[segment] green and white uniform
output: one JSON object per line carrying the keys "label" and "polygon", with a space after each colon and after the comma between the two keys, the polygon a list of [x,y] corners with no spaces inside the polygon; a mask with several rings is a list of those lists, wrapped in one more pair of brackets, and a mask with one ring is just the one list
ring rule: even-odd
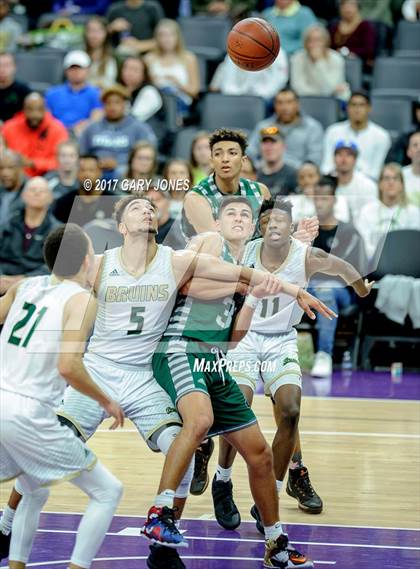
{"label": "green and white uniform", "polygon": [[[226,362],[223,352],[230,338],[234,317],[238,311],[242,298],[238,295],[210,301],[204,301],[178,294],[177,302],[161,344],[153,357],[153,372],[158,382],[167,392],[175,404],[186,394],[196,391],[201,391],[210,397],[214,415],[214,423],[209,435],[215,435],[244,428],[256,422],[255,416],[249,407],[237,385],[226,370]],[[236,263],[227,246],[224,242],[220,258],[226,261]]]}
{"label": "green and white uniform", "polygon": [[[211,174],[210,176],[204,179],[198,184],[193,187],[190,191],[203,197],[208,201],[211,208],[214,219],[217,220],[220,205],[224,198],[232,195],[246,197],[250,202],[253,212],[255,218],[257,216],[264,198],[261,192],[260,185],[256,182],[244,178],[240,178],[238,191],[234,194],[224,194],[220,191],[215,182],[215,175]],[[184,235],[188,238],[194,236],[196,232],[185,216],[185,212],[183,210],[182,219],[182,228]]]}
{"label": "green and white uniform", "polygon": [[[295,385],[301,388],[301,373],[298,356],[296,325],[300,322],[303,312],[295,300],[290,296],[282,293],[277,296],[261,299],[256,308],[249,330],[246,335],[238,344],[235,349],[229,351],[227,356],[230,363],[229,368],[232,375],[238,384],[247,386],[255,391],[259,377],[264,383],[265,394],[272,397],[280,386],[287,385]],[[303,287],[307,287],[306,266],[307,246],[296,239],[292,238],[288,256],[274,274],[282,280]],[[261,251],[263,243],[262,238],[249,243],[246,247],[243,258],[243,264],[267,272],[261,261]]]}

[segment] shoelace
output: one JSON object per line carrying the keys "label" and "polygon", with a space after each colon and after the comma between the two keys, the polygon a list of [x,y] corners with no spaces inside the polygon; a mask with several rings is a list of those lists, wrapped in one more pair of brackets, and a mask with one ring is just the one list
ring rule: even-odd
{"label": "shoelace", "polygon": [[174,529],[179,533],[178,529],[175,523],[174,517],[174,513],[179,509],[177,507],[173,508],[163,507],[162,512],[158,515],[158,519],[163,522],[169,527],[173,530]]}
{"label": "shoelace", "polygon": [[215,497],[216,499],[220,499],[220,503],[225,513],[236,511],[232,508],[232,504],[233,498],[231,489],[224,482],[225,486],[218,486]]}
{"label": "shoelace", "polygon": [[305,474],[297,479],[296,483],[298,492],[302,495],[309,494],[313,497],[315,494],[315,492],[311,484],[309,477],[307,473],[305,473]]}

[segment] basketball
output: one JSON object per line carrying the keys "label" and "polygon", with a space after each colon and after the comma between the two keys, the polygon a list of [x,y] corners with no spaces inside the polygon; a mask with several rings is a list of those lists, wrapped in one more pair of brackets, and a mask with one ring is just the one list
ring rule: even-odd
{"label": "basketball", "polygon": [[232,29],[228,35],[227,42],[227,51],[230,57],[235,64],[242,69],[249,71],[258,71],[266,68],[270,66],[276,58],[280,49],[280,39],[278,34],[274,27],[266,21],[260,18],[248,18],[238,22]]}

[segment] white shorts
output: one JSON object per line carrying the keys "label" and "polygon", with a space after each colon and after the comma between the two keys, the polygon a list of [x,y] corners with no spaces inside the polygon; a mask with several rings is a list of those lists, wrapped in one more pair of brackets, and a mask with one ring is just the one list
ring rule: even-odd
{"label": "white shorts", "polygon": [[261,378],[264,384],[265,395],[274,397],[277,390],[284,385],[295,385],[301,388],[302,384],[302,375],[299,363],[297,343],[297,333],[294,328],[292,331],[281,334],[262,334],[258,332],[249,331],[233,350],[228,351],[227,356],[230,373],[238,385],[244,385],[250,387],[255,392],[258,380]]}
{"label": "white shorts", "polygon": [[[120,404],[125,414],[134,424],[143,438],[152,450],[157,451],[157,447],[150,439],[154,433],[166,424],[183,424],[169,396],[159,385],[154,378],[151,367],[143,367],[125,366],[112,362],[94,354],[86,353],[83,362],[93,381],[110,397]],[[70,419],[78,428],[85,440],[91,437],[104,419],[108,416],[102,407],[95,401],[72,388],[68,387],[65,392],[62,406],[58,409],[57,413]]]}
{"label": "white shorts", "polygon": [[92,451],[66,427],[61,426],[52,407],[35,399],[7,391],[0,390],[0,483],[18,477],[25,491],[30,492],[42,486],[47,486],[76,477],[86,470],[91,470],[98,460]]}

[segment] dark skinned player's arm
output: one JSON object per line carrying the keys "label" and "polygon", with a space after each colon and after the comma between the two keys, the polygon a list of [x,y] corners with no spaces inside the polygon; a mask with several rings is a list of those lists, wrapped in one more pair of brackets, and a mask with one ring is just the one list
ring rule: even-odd
{"label": "dark skinned player's arm", "polygon": [[326,252],[321,249],[312,247],[308,249],[306,261],[307,275],[309,277],[316,273],[321,273],[327,275],[340,277],[345,281],[347,285],[351,286],[359,297],[364,297],[368,295],[374,283],[362,278],[358,271],[352,265],[346,261]]}

